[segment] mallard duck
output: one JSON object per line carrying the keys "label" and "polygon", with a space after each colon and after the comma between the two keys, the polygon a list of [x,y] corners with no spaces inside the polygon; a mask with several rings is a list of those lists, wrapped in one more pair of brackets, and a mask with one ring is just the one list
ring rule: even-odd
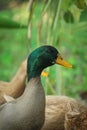
{"label": "mallard duck", "polygon": [[27,62],[26,64],[27,60],[25,60],[21,65],[13,79],[9,82],[0,81],[0,105],[4,103],[5,101],[4,97],[2,96],[7,95],[14,97],[12,98],[16,98],[20,96],[21,96],[25,89],[26,83],[25,85],[26,75],[26,66]]}
{"label": "mallard duck", "polygon": [[50,46],[43,46],[36,49],[29,55],[27,63],[27,76],[28,82],[24,92],[23,95],[14,101],[6,103],[5,104],[0,106],[0,130],[36,130],[40,130],[42,127],[44,123],[45,115],[45,95],[41,82],[40,76],[43,69],[49,66],[51,66],[55,64],[59,64],[69,68],[73,67],[72,66],[72,65],[64,61],[62,57],[60,55],[58,51],[54,47]]}

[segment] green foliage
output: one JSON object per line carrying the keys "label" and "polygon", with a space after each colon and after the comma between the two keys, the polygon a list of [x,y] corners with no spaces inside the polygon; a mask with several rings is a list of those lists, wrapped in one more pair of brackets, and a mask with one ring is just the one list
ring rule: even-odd
{"label": "green foliage", "polygon": [[83,9],[87,7],[87,0],[75,0],[75,2],[76,6],[80,9]]}
{"label": "green foliage", "polygon": [[[40,43],[44,44],[44,43],[53,45],[60,49],[64,56],[68,58],[71,63],[73,64],[74,68],[71,70],[64,69],[63,75],[62,73],[62,69],[57,69],[57,67],[54,68],[53,71],[54,72],[53,77],[49,76],[49,80],[48,80],[47,84],[44,85],[48,87],[48,89],[46,89],[47,94],[49,94],[52,92],[53,94],[57,93],[58,94],[65,94],[77,97],[78,95],[79,90],[87,90],[87,86],[85,89],[84,84],[86,85],[87,83],[87,81],[85,77],[87,76],[87,73],[84,73],[86,68],[86,60],[84,60],[86,56],[86,52],[87,46],[86,41],[87,43],[87,24],[85,8],[86,8],[86,1],[84,0],[83,1],[79,0],[69,0],[66,2],[61,0],[57,1],[48,0],[45,4],[44,2],[44,8],[42,8],[41,12],[41,16],[38,23],[39,28],[36,28],[37,32],[36,38],[37,37],[39,37],[39,40],[37,40],[37,43],[42,44]],[[51,86],[52,89],[49,90],[49,86],[51,80]],[[35,16],[36,12],[34,7],[33,13]],[[36,8],[39,7],[38,3],[36,3]],[[84,22],[79,22],[82,18]],[[34,27],[34,23],[32,26],[33,26],[31,29],[35,28]],[[33,34],[31,38],[32,40],[33,38]],[[52,76],[52,72],[51,70],[51,74]],[[58,72],[57,74],[55,73]]]}
{"label": "green foliage", "polygon": [[68,23],[73,23],[74,21],[74,19],[72,13],[70,11],[66,11],[68,12],[65,12],[64,16],[63,16],[65,21]]}
{"label": "green foliage", "polygon": [[14,29],[13,30],[5,29],[0,29],[0,32],[2,32],[0,35],[0,62],[1,60],[0,67],[0,80],[5,80],[7,81],[11,79],[11,78],[16,72],[18,68],[19,65],[20,67],[20,63],[25,59],[28,52],[27,47],[26,49],[27,44],[26,33],[27,35],[27,30],[25,29],[20,30],[16,29],[18,30]]}
{"label": "green foliage", "polygon": [[[56,66],[50,67],[52,68],[45,70],[49,72],[49,76],[46,78],[42,78],[43,83],[45,87],[46,94],[64,94],[69,95],[73,97],[78,97],[78,92],[81,91],[87,91],[87,69],[86,65],[87,59],[87,20],[86,16],[87,12],[86,5],[87,7],[87,1],[85,0],[68,0],[67,2],[62,0],[56,1],[49,0],[44,2],[44,1],[40,2],[36,1],[31,5],[29,13],[25,12],[26,8],[26,4],[23,4],[21,8],[14,8],[9,12],[8,10],[4,11],[0,14],[1,17],[4,16],[9,19],[10,17],[10,21],[12,25],[15,25],[11,22],[15,21],[21,25],[27,25],[27,20],[28,22],[29,20],[28,27],[30,27],[28,31],[30,33],[29,38],[31,39],[27,40],[27,29],[21,29],[21,27],[18,29],[14,28],[16,29],[9,30],[11,29],[0,28],[0,32],[2,32],[0,35],[0,53],[1,51],[0,59],[1,63],[0,66],[1,70],[0,77],[1,80],[10,80],[11,77],[15,74],[17,69],[19,65],[30,51],[31,51],[37,47],[44,44],[49,44],[54,46],[59,49],[63,56],[68,61],[73,64],[73,69],[69,69],[61,67]],[[6,26],[10,25],[8,21],[8,25],[4,19],[4,25]],[[31,18],[28,20],[28,14]]]}
{"label": "green foliage", "polygon": [[80,19],[81,22],[87,21],[87,8],[85,9],[81,12]]}
{"label": "green foliage", "polygon": [[13,28],[26,28],[28,26],[26,26],[22,24],[22,25],[19,23],[10,19],[4,17],[0,17],[0,28],[10,28],[8,29]]}

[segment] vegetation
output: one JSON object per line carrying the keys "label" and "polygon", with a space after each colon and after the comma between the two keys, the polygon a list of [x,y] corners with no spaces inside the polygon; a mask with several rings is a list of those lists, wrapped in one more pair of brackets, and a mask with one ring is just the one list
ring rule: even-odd
{"label": "vegetation", "polygon": [[0,80],[4,80],[9,81],[11,78],[16,72],[21,62],[26,58],[30,51],[41,45],[48,44],[52,45],[57,47],[62,54],[63,57],[68,61],[73,64],[73,69],[68,69],[66,68],[53,66],[52,68],[45,70],[49,72],[49,76],[46,78],[42,77],[43,83],[45,87],[46,94],[62,94],[69,95],[73,97],[78,97],[79,92],[82,91],[87,91],[87,69],[86,65],[87,59],[87,9],[87,0],[66,0],[57,0],[59,1],[53,0],[55,1],[49,0],[37,1],[29,0],[29,2],[24,2],[21,4],[17,3],[14,9],[11,2],[8,3],[8,8],[1,11],[0,14],[0,53],[1,51],[0,60],[1,61],[0,68]]}

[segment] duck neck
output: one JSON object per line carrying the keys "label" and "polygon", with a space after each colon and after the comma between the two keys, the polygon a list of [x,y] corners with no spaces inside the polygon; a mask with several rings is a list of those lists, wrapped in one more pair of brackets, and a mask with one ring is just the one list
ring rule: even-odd
{"label": "duck neck", "polygon": [[42,71],[42,67],[41,70],[39,67],[39,69],[36,67],[28,69],[27,78],[28,76],[28,82],[33,78],[41,77],[40,76]]}
{"label": "duck neck", "polygon": [[[32,97],[29,96],[36,96],[36,94],[40,94],[39,90],[42,90],[43,88],[41,82],[41,80],[40,75],[39,77],[31,78],[30,79],[28,83],[27,84],[26,88],[24,92],[23,97],[28,100],[32,98]],[[32,95],[32,92],[36,93]],[[44,91],[43,92],[44,94]]]}
{"label": "duck neck", "polygon": [[32,118],[33,122],[37,122],[43,124],[45,116],[45,95],[43,87],[41,83],[41,81],[40,77],[34,77],[36,78],[31,78],[27,84],[24,94],[18,99],[18,104],[17,106],[20,111],[23,115],[26,115],[29,120],[31,120]]}
{"label": "duck neck", "polygon": [[[42,86],[41,83],[40,77],[35,77],[37,78],[31,78],[29,82],[28,82],[24,93],[20,99],[19,98],[16,106],[18,108],[16,108],[19,112],[22,118],[23,120],[24,118],[24,122],[28,122],[23,124],[25,126],[26,126],[26,129],[29,128],[29,130],[32,130],[33,127],[33,130],[37,130],[38,127],[38,130],[40,130],[44,123],[45,117],[45,94]],[[27,124],[27,126],[25,125]]]}

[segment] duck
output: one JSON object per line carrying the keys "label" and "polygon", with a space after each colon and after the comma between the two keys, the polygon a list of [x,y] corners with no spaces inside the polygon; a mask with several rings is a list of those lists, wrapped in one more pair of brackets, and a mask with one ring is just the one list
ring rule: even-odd
{"label": "duck", "polygon": [[6,102],[6,101],[4,97],[6,95],[8,95],[14,98],[20,97],[23,93],[25,89],[26,85],[26,75],[27,77],[26,68],[27,60],[24,60],[21,64],[16,74],[10,82],[0,81],[0,105],[1,105]]}
{"label": "duck", "polygon": [[72,68],[72,65],[65,61],[63,59],[60,54],[56,48],[52,46],[46,45],[47,46],[42,46],[34,50],[29,56],[27,62],[27,84],[24,93],[18,98],[14,101],[10,102],[8,102],[0,106],[0,130],[37,130],[41,130],[45,120],[45,94],[44,89],[41,82],[41,73],[43,69],[53,65],[56,64],[58,64],[64,66],[68,68]]}

